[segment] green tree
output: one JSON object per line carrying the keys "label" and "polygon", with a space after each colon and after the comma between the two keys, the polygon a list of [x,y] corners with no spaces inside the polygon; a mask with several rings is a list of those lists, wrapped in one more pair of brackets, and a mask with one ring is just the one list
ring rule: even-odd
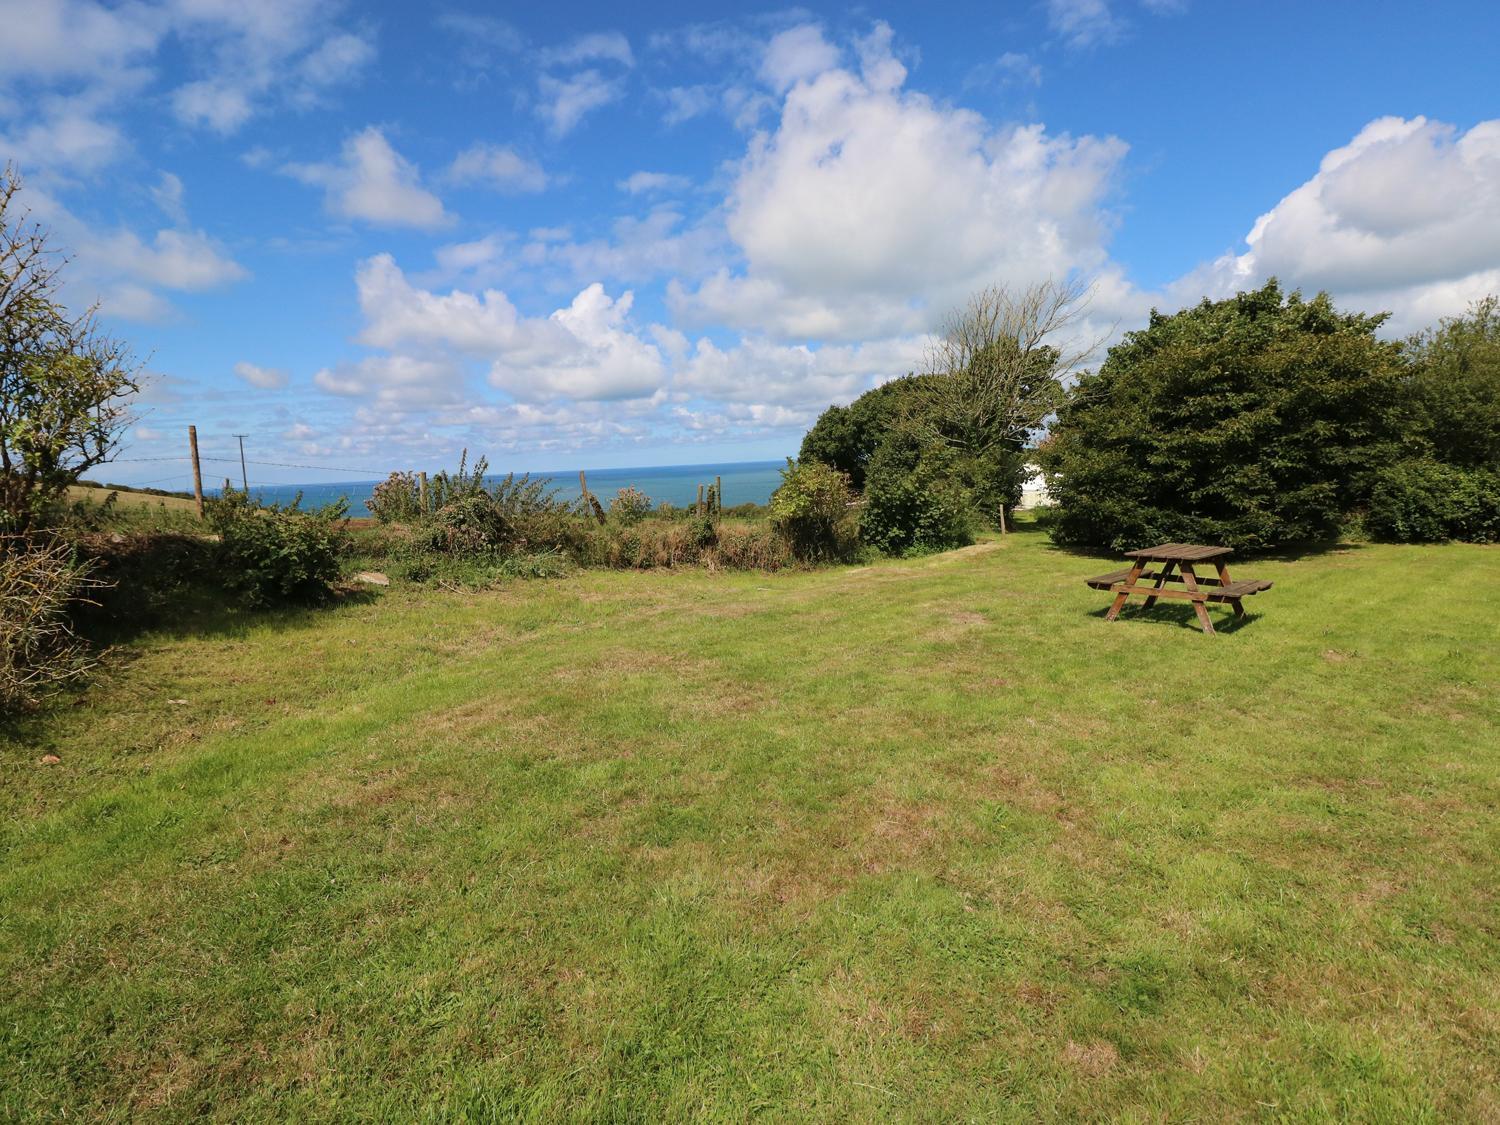
{"label": "green tree", "polygon": [[925,385],[931,381],[930,376],[907,375],[880,385],[856,398],[848,407],[831,406],[821,414],[802,441],[798,460],[819,462],[845,473],[852,488],[863,491],[868,463],[890,429],[922,406]]}
{"label": "green tree", "polygon": [[1164,540],[1210,542],[1251,549],[1335,536],[1349,512],[1366,500],[1376,471],[1420,444],[1400,345],[1379,340],[1375,333],[1387,316],[1338,312],[1326,293],[1306,302],[1299,293],[1284,294],[1274,278],[1260,289],[1170,314],[1153,311],[1147,328],[1127,334],[1096,373],[1081,378],[1052,428],[1042,458],[1060,512],[1052,533],[1059,542],[1122,549]]}
{"label": "green tree", "polygon": [[0,174],[0,529],[23,532],[31,529],[49,506],[88,470],[111,459],[130,417],[126,403],[140,388],[138,369],[125,345],[98,331],[93,308],[75,317],[58,300],[60,262],[48,247],[46,233],[16,207],[21,180],[12,167]]}
{"label": "green tree", "polygon": [[1025,450],[1066,398],[1064,380],[1093,345],[1080,348],[1069,339],[1087,308],[1089,291],[1078,284],[1048,281],[1017,290],[995,285],[976,292],[963,307],[950,314],[929,353],[929,378],[923,386],[924,403],[913,419],[934,443],[945,445],[956,454],[951,463],[961,474],[981,514],[1004,529],[1004,511],[1018,502],[1024,475]]}
{"label": "green tree", "polygon": [[1500,465],[1500,297],[1492,295],[1472,304],[1465,316],[1444,319],[1438,326],[1412,337],[1407,345],[1412,364],[1413,385],[1434,459],[1442,463],[1470,468],[1493,469]]}

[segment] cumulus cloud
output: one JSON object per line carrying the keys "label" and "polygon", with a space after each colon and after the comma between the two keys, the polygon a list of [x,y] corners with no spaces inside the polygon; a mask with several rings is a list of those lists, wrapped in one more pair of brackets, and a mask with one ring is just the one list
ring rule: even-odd
{"label": "cumulus cloud", "polygon": [[314,374],[313,384],[327,393],[344,397],[373,399],[377,405],[403,409],[430,407],[459,402],[463,375],[455,363],[445,357],[422,357],[398,354],[374,356],[320,370]]}
{"label": "cumulus cloud", "polygon": [[175,226],[159,229],[145,237],[127,226],[99,227],[76,215],[56,195],[27,184],[19,201],[59,244],[68,248],[73,258],[63,277],[69,304],[82,307],[99,301],[105,315],[140,321],[161,321],[171,318],[173,306],[160,290],[195,292],[222,287],[250,276],[214,237],[189,225],[181,181],[164,173],[152,195],[177,221]]}
{"label": "cumulus cloud", "polygon": [[366,326],[359,339],[367,345],[397,351],[454,352],[488,362],[490,383],[522,398],[620,399],[648,395],[664,384],[666,372],[659,349],[636,335],[628,321],[634,295],[628,291],[613,300],[599,283],[589,285],[566,306],[545,317],[524,317],[502,291],[436,293],[413,286],[389,255],[379,255],[360,264],[356,280]]}
{"label": "cumulus cloud", "polygon": [[235,363],[233,370],[236,376],[254,388],[267,390],[284,388],[290,379],[284,370],[263,367],[244,361]]}
{"label": "cumulus cloud", "polygon": [[817,25],[805,24],[781,32],[772,37],[767,46],[760,68],[760,76],[778,93],[783,92],[799,81],[809,79],[838,65],[840,58],[840,51],[825,39],[821,30]]}
{"label": "cumulus cloud", "polygon": [[707,339],[699,339],[676,374],[674,389],[713,400],[793,410],[804,419],[833,402],[847,402],[878,382],[921,368],[925,339],[918,337],[888,339],[844,346],[785,345],[754,337],[724,349]]}
{"label": "cumulus cloud", "polygon": [[548,186],[548,176],[539,163],[522,156],[510,147],[478,143],[461,153],[448,169],[447,176],[453,182],[463,184],[482,184],[502,191],[519,192],[540,192]]}
{"label": "cumulus cloud", "polygon": [[[97,172],[118,160],[131,148],[120,128],[104,118],[117,99],[134,94],[140,87],[144,76],[134,72],[107,83],[100,82],[78,93],[42,95],[33,100],[28,113],[16,113],[10,127],[0,127],[0,153],[29,169],[68,174]],[[0,103],[0,118],[6,116]]]}
{"label": "cumulus cloud", "polygon": [[305,107],[319,103],[331,88],[353,81],[375,59],[375,45],[368,36],[329,27],[326,6],[304,0],[265,0],[249,5],[236,0],[169,0],[163,12],[168,24],[196,49],[191,57],[205,76],[185,83],[175,90],[170,100],[175,114],[181,122],[227,134],[234,132],[265,106],[276,103]]}
{"label": "cumulus cloud", "polygon": [[5,28],[5,76],[46,78],[92,77],[137,61],[156,49],[166,27],[150,10],[133,4],[114,8],[88,0],[53,0],[39,5],[32,0],[0,0],[0,28]]}
{"label": "cumulus cloud", "polygon": [[1365,307],[1395,310],[1398,324],[1412,326],[1461,310],[1468,301],[1500,288],[1500,120],[1482,121],[1466,131],[1422,117],[1384,117],[1368,123],[1349,143],[1326,154],[1315,175],[1258,218],[1246,238],[1246,251],[1222,257],[1178,281],[1172,289],[1186,301],[1196,294],[1225,295],[1276,275],[1289,285],[1328,290]]}
{"label": "cumulus cloud", "polygon": [[395,151],[379,128],[370,126],[346,140],[337,163],[286,164],[281,171],[304,183],[325,189],[325,206],[331,214],[383,226],[435,229],[452,222],[438,197],[421,186],[418,168]]}
{"label": "cumulus cloud", "polygon": [[889,30],[881,25],[859,45],[860,72],[838,66],[801,81],[787,92],[777,129],[753,137],[727,202],[727,230],[745,258],[743,271],[721,270],[693,292],[679,285],[668,295],[677,312],[692,322],[725,323],[786,338],[860,339],[919,332],[979,284],[998,282],[1020,283],[1103,268],[1111,218],[1103,206],[1127,146],[1116,138],[1053,136],[1041,124],[993,129],[981,116],[904,89],[905,69],[889,51]]}

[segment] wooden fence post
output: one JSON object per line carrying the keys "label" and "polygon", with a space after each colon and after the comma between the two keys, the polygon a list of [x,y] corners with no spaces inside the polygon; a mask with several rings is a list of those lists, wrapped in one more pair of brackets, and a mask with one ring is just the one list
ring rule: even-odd
{"label": "wooden fence post", "polygon": [[722,477],[716,474],[715,481],[714,491],[715,501],[715,525],[717,526],[721,523],[722,515]]}
{"label": "wooden fence post", "polygon": [[205,515],[200,463],[196,431],[195,425],[189,425],[188,429],[193,476],[195,500],[198,518],[203,519]]}
{"label": "wooden fence post", "polygon": [[424,516],[428,513],[429,507],[428,484],[428,479],[426,471],[419,471],[419,500],[421,511]]}

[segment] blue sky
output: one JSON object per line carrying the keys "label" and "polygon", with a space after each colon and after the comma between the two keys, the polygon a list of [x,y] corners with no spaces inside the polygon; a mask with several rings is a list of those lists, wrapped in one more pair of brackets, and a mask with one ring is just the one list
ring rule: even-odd
{"label": "blue sky", "polygon": [[[113,480],[183,484],[180,456],[190,421],[211,455],[229,454],[243,432],[252,459],[347,469],[440,468],[468,446],[503,470],[691,463],[784,456],[822,407],[921,365],[927,332],[974,287],[1073,276],[1094,283],[1091,330],[1101,335],[1142,324],[1147,312],[1233,292],[1272,275],[1362,309],[1392,311],[1391,332],[1412,330],[1500,288],[1500,108],[1490,55],[1500,32],[1494,3],[1420,5],[1113,0],[707,10],[702,4],[409,5],[295,0],[0,0],[0,156],[23,172],[30,210],[72,254],[68,298],[100,304],[109,329],[135,343],[153,379]],[[339,479],[338,472],[260,467],[252,476],[271,481]]]}

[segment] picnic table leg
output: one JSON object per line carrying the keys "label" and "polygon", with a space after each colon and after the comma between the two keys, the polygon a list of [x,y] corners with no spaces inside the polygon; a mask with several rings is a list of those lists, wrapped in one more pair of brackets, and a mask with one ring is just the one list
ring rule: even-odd
{"label": "picnic table leg", "polygon": [[[1224,561],[1217,561],[1216,565],[1218,573],[1219,585],[1222,587],[1228,585],[1231,581],[1227,565]],[[1229,602],[1237,619],[1245,616],[1241,598],[1234,598]]]}
{"label": "picnic table leg", "polygon": [[[1173,570],[1176,565],[1175,561],[1167,561],[1163,566],[1159,576],[1155,584],[1155,589],[1161,589],[1164,584],[1168,581]],[[1155,605],[1158,599],[1155,595],[1149,595],[1145,602],[1145,608],[1150,609]]]}
{"label": "picnic table leg", "polygon": [[[1122,590],[1117,595],[1105,618],[1106,622],[1116,620],[1129,595]],[[1124,583],[1125,587],[1133,586],[1144,569],[1145,564],[1144,560],[1137,560],[1132,566],[1128,576]]]}
{"label": "picnic table leg", "polygon": [[1192,564],[1185,561],[1181,563],[1180,570],[1186,588],[1192,596],[1192,603],[1194,607],[1203,632],[1212,636],[1215,632],[1208,614],[1203,594],[1198,585],[1196,576]]}

